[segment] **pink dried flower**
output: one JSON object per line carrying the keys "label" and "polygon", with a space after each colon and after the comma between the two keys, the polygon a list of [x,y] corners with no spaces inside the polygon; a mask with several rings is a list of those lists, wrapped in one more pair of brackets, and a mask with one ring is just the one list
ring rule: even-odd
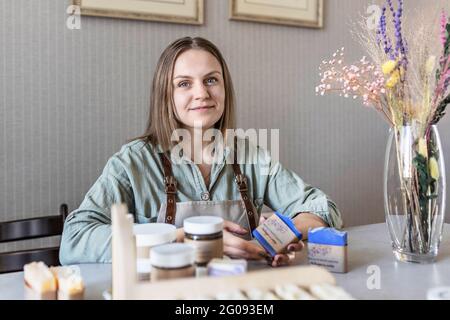
{"label": "pink dried flower", "polygon": [[380,94],[385,92],[384,85],[385,81],[384,76],[377,68],[363,57],[358,63],[350,65],[342,65],[344,60],[344,47],[333,54],[333,57],[340,55],[341,59],[336,63],[336,59],[332,59],[328,61],[324,60],[320,67],[322,79],[316,89],[316,93],[322,95],[329,92],[337,92],[341,96],[348,98],[350,97],[354,99],[361,97],[365,106],[371,105],[375,106],[379,104],[381,99]]}

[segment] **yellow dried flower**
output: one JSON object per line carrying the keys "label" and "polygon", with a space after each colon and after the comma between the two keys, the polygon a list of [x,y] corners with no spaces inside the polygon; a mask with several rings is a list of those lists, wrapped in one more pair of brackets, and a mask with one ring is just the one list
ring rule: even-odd
{"label": "yellow dried flower", "polygon": [[429,161],[429,168],[430,174],[433,179],[438,180],[439,178],[439,169],[437,161],[434,157],[431,157]]}
{"label": "yellow dried flower", "polygon": [[400,72],[401,71],[397,70],[395,71],[394,71],[388,80],[387,79],[386,86],[387,88],[391,88],[395,87],[395,85],[399,82],[400,78]]}
{"label": "yellow dried flower", "polygon": [[384,63],[383,62],[382,68],[382,72],[386,75],[388,75],[392,73],[397,66],[397,61],[393,60],[389,60]]}
{"label": "yellow dried flower", "polygon": [[427,75],[431,74],[433,71],[435,66],[436,60],[436,56],[431,56],[427,59],[426,63],[425,68]]}
{"label": "yellow dried flower", "polygon": [[427,158],[428,156],[427,148],[427,144],[425,138],[420,138],[418,141],[418,153],[424,157]]}

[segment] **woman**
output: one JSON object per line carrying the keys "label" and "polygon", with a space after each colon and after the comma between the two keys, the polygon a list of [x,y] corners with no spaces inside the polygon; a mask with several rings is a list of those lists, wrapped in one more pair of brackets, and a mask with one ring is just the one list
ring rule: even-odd
{"label": "woman", "polygon": [[[219,50],[206,39],[185,37],[173,42],[162,54],[157,65],[152,87],[149,119],[145,134],[122,147],[120,151],[110,158],[101,175],[88,192],[80,207],[69,215],[65,223],[60,252],[60,259],[63,264],[98,262],[111,262],[111,227],[110,206],[115,203],[126,203],[137,223],[159,222],[174,223],[179,229],[178,241],[183,239],[183,218],[201,214],[221,215],[224,219],[224,254],[236,258],[257,259],[268,258],[264,249],[255,242],[250,240],[250,233],[261,220],[260,215],[263,204],[293,219],[295,226],[306,236],[308,228],[324,226],[341,227],[342,221],[334,203],[321,191],[306,184],[294,173],[284,168],[278,163],[272,163],[269,154],[263,149],[251,144],[249,152],[256,160],[242,163],[230,154],[237,155],[243,139],[231,139],[236,143],[230,145],[229,129],[234,129],[234,118],[235,104],[233,86],[227,66]],[[226,144],[215,143],[213,150],[205,141],[191,138],[215,128],[216,137],[223,138]],[[289,257],[285,254],[279,254],[269,261],[273,267],[288,263]],[[172,140],[174,133],[183,132],[182,148]],[[300,242],[289,245],[288,251],[300,251],[304,245]],[[264,164],[270,164],[270,174],[261,174]]]}

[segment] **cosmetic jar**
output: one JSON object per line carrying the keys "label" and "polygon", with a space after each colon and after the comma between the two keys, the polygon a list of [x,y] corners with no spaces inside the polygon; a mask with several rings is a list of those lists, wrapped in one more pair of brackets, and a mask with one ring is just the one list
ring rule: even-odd
{"label": "cosmetic jar", "polygon": [[162,223],[148,223],[144,224],[134,224],[133,229],[136,241],[136,253],[137,259],[136,264],[137,268],[138,280],[142,281],[146,281],[150,280],[151,265],[150,260],[150,251],[152,247],[176,241],[176,228],[174,225]]}
{"label": "cosmetic jar", "polygon": [[151,249],[150,259],[152,268],[151,271],[151,282],[180,278],[191,277],[195,276],[195,266],[194,262],[195,254],[194,249],[189,245],[182,243],[170,243],[172,244],[167,244],[156,246]]}
{"label": "cosmetic jar", "polygon": [[184,242],[192,246],[195,250],[195,261],[198,266],[205,266],[214,258],[223,258],[223,225],[224,221],[221,217],[211,216],[197,216],[185,219],[183,223],[185,236],[184,238]]}

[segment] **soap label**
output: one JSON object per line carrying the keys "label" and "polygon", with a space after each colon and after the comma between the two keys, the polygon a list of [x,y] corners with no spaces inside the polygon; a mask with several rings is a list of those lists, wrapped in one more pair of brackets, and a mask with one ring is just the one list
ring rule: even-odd
{"label": "soap label", "polygon": [[347,272],[347,246],[340,246],[328,245],[312,243],[308,243],[308,258],[310,264],[324,267],[332,272],[343,273]]}
{"label": "soap label", "polygon": [[195,260],[196,264],[201,265],[205,265],[214,258],[223,258],[223,238],[212,240],[192,240],[185,237],[184,242],[192,246],[195,250]]}
{"label": "soap label", "polygon": [[278,253],[283,251],[290,243],[297,239],[297,237],[293,231],[275,214],[274,214],[256,229],[260,234],[274,250],[274,251]]}

